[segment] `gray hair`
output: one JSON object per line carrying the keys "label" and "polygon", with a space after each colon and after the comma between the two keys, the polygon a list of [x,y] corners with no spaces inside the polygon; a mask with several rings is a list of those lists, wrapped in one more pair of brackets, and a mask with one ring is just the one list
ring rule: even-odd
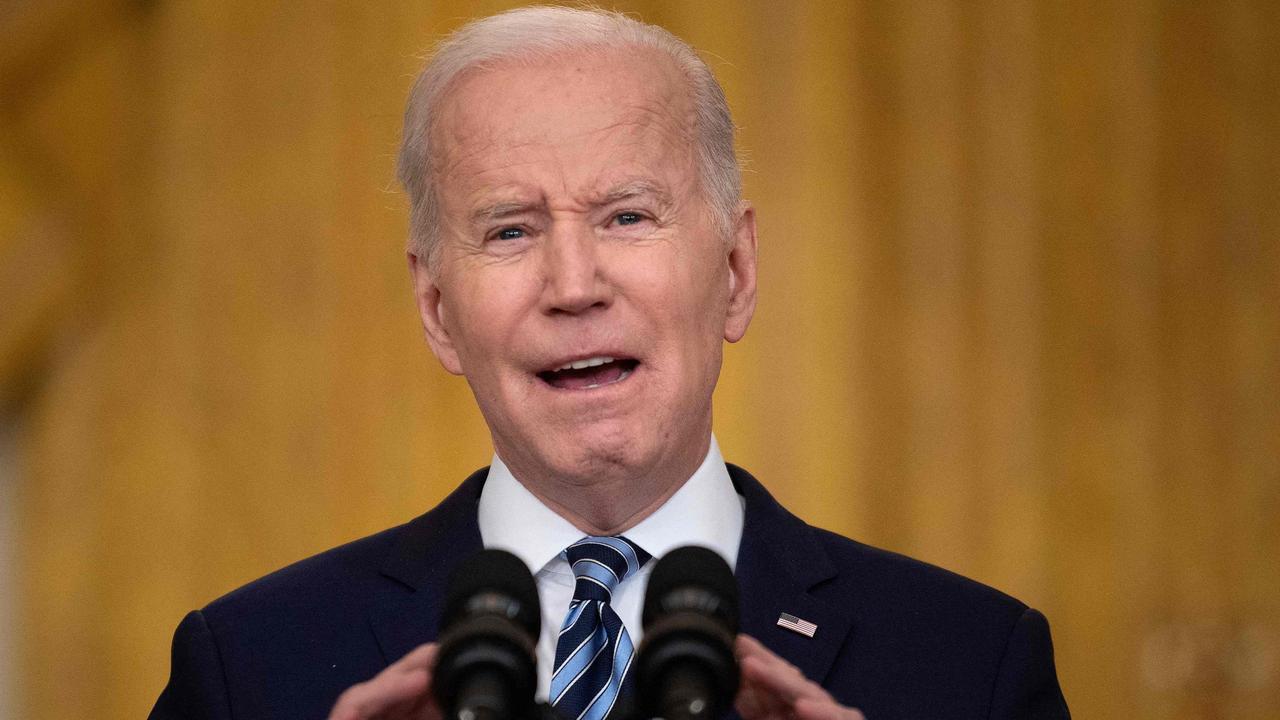
{"label": "gray hair", "polygon": [[695,143],[702,190],[718,230],[727,240],[741,196],[741,174],[734,146],[734,126],[723,91],[708,66],[689,45],[661,27],[646,24],[613,11],[539,6],[512,10],[471,22],[444,39],[415,82],[407,102],[397,173],[410,201],[409,251],[426,258],[429,266],[434,266],[440,219],[430,137],[437,106],[454,81],[466,70],[513,58],[539,59],[569,50],[597,47],[633,46],[658,50],[672,59],[688,81],[696,121]]}

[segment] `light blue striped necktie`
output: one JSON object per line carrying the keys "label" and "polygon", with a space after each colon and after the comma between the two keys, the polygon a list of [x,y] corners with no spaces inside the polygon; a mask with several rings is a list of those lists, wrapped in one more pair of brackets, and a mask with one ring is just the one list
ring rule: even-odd
{"label": "light blue striped necktie", "polygon": [[624,625],[609,603],[612,592],[619,582],[637,572],[651,556],[626,538],[588,536],[568,547],[566,553],[576,578],[574,595],[558,638],[550,694],[552,704],[566,720],[603,720],[621,695],[631,693],[628,671],[634,652],[634,646]]}

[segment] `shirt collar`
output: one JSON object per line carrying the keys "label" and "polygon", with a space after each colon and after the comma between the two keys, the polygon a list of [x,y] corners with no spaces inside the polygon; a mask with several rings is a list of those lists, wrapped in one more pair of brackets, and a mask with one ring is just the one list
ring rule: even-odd
{"label": "shirt collar", "polygon": [[[743,525],[743,503],[733,486],[716,439],[712,435],[707,456],[690,478],[659,508],[624,534],[656,558],[680,546],[699,545],[711,548],[735,567]],[[539,500],[520,483],[495,453],[479,500],[478,523],[484,547],[507,550],[523,560],[535,574],[539,572],[569,545],[583,537],[582,532]]]}
{"label": "shirt collar", "polygon": [[537,573],[568,546],[582,537],[584,533],[544,504],[517,480],[495,452],[479,499],[478,523],[483,544],[487,548],[506,550],[523,560],[533,573]]}

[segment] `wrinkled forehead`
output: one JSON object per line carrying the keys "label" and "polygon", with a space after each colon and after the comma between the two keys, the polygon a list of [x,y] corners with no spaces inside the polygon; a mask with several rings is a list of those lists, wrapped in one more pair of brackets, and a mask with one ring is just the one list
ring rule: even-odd
{"label": "wrinkled forehead", "polygon": [[650,140],[691,149],[696,122],[689,83],[671,58],[653,49],[641,47],[613,48],[600,47],[568,50],[545,56],[507,59],[471,68],[460,75],[446,91],[431,129],[433,154],[432,163],[443,172],[477,152],[555,141],[571,143],[575,134],[587,135],[621,129],[644,134]]}

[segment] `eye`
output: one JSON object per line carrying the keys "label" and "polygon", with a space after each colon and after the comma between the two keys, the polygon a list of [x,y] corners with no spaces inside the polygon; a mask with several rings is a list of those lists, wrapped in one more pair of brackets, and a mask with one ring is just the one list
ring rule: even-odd
{"label": "eye", "polygon": [[498,230],[494,237],[496,240],[513,240],[525,237],[525,232],[523,229],[515,227],[509,227]]}
{"label": "eye", "polygon": [[632,212],[622,212],[615,215],[614,219],[617,224],[622,226],[638,224],[644,220],[644,216],[638,213]]}

